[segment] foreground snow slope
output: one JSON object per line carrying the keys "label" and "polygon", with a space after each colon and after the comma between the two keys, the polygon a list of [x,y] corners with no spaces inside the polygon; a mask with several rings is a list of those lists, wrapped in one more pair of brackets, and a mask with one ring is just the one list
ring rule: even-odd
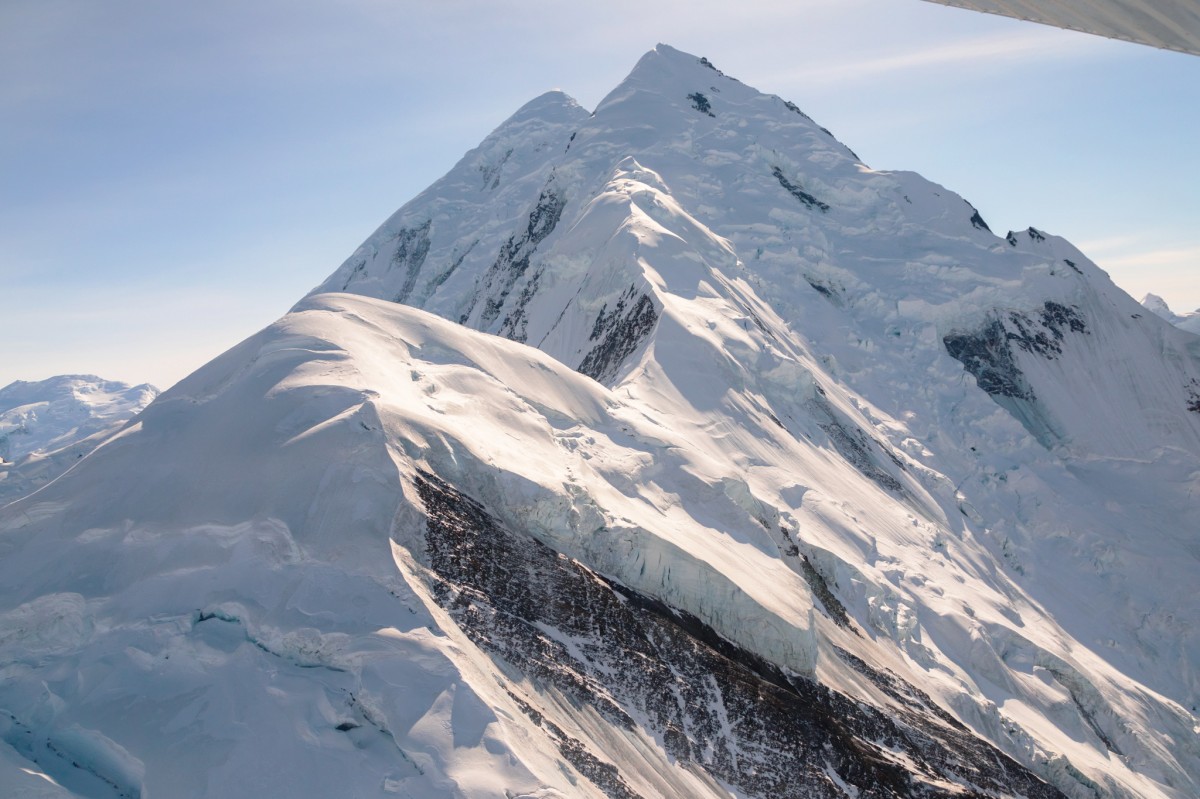
{"label": "foreground snow slope", "polygon": [[[758,505],[721,445],[695,446],[696,428],[673,414],[652,414],[531,348],[469,331],[418,311],[358,297],[319,297],[178,385],[63,479],[4,511],[1,568],[8,606],[0,624],[4,668],[0,705],[9,776],[39,772],[81,796],[421,795],[427,796],[725,796],[727,781],[748,795],[840,795],[839,784],[894,785],[893,795],[947,795],[966,778],[993,791],[1026,784],[1032,797],[1058,795],[954,724],[927,697],[832,647],[864,648],[866,638],[818,618],[799,552],[774,509]],[[855,701],[808,681],[821,658],[849,684]],[[852,468],[833,462],[829,480],[859,482]],[[859,701],[894,706],[895,721]]]}
{"label": "foreground snow slope", "polygon": [[88,375],[63,375],[36,382],[18,381],[0,389],[0,506],[24,495],[55,478],[139,412],[157,396],[159,390],[147,384],[133,386]]}
{"label": "foreground snow slope", "polygon": [[535,99],[380,229],[293,313],[186,379],[58,482],[0,511],[0,664],[0,778],[41,772],[80,796],[244,795],[573,796],[861,796],[1192,797],[1200,791],[1197,697],[1200,488],[1200,352],[1195,338],[1149,315],[1068,242],[1034,229],[997,238],[965,200],[913,174],[873,171],[793,106],[722,75],[704,60],[659,45],[590,116],[560,92]]}

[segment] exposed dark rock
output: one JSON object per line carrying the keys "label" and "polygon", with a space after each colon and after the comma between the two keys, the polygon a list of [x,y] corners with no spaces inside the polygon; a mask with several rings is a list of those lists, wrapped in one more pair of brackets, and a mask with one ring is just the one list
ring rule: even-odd
{"label": "exposed dark rock", "polygon": [[990,233],[991,229],[990,228],[977,210],[972,207],[973,213],[970,219],[971,224],[977,229],[981,229]]}
{"label": "exposed dark rock", "polygon": [[641,795],[631,789],[620,775],[618,768],[589,752],[584,744],[569,735],[509,689],[508,694],[526,716],[545,732],[556,745],[561,755],[584,776],[612,799],[642,799]]}
{"label": "exposed dark rock", "polygon": [[861,430],[856,430],[857,435],[852,435],[841,422],[834,417],[831,410],[825,409],[826,422],[819,425],[829,437],[834,447],[841,456],[862,473],[887,490],[895,492],[903,492],[903,486],[896,478],[878,465],[869,450],[869,440]]}
{"label": "exposed dark rock", "polygon": [[856,671],[867,677],[888,696],[901,705],[918,714],[932,714],[949,726],[964,733],[969,733],[968,728],[940,707],[925,693],[900,679],[891,671],[873,668],[860,658],[839,647],[835,649],[842,659]]}
{"label": "exposed dark rock", "polygon": [[829,210],[830,206],[802,189],[799,185],[793,184],[783,173],[779,167],[774,167],[772,173],[777,180],[784,189],[803,204],[810,209],[815,208],[825,212]]}
{"label": "exposed dark rock", "polygon": [[802,574],[810,588],[820,601],[828,616],[839,626],[857,632],[852,625],[846,609],[829,588],[827,581],[813,565],[807,556],[802,556],[801,563]]}
{"label": "exposed dark rock", "polygon": [[962,364],[976,379],[977,385],[992,396],[1002,396],[1032,401],[1036,398],[1013,358],[1005,325],[998,319],[993,319],[976,331],[948,334],[942,339],[947,352]]}
{"label": "exposed dark rock", "polygon": [[480,297],[484,297],[484,308],[480,317],[480,329],[486,329],[498,318],[508,296],[517,282],[526,272],[537,246],[553,232],[567,203],[550,185],[542,191],[534,208],[529,215],[525,230],[512,234],[501,248],[496,260],[485,274],[480,293],[474,297],[466,311],[459,319],[459,323],[466,323]]}
{"label": "exposed dark rock", "polygon": [[360,259],[351,270],[343,284],[341,291],[345,291],[354,283],[357,278],[365,272],[366,266],[366,259]]}
{"label": "exposed dark rock", "polygon": [[1045,301],[1041,316],[1041,320],[1043,325],[1052,330],[1056,337],[1061,340],[1061,333],[1064,326],[1069,328],[1071,332],[1080,333],[1086,333],[1086,326],[1082,317],[1077,308],[1060,304],[1052,301]]}
{"label": "exposed dark rock", "polygon": [[1012,246],[1017,246],[1017,238],[1015,232],[1009,231],[1006,235],[1006,241]]}
{"label": "exposed dark rock", "polygon": [[1081,696],[1079,681],[1071,676],[1053,668],[1047,668],[1048,672],[1067,690],[1078,712],[1088,726],[1101,741],[1109,751],[1119,756],[1123,756],[1121,750],[1100,726],[1093,713],[1088,710]]}
{"label": "exposed dark rock", "polygon": [[[641,718],[671,757],[726,782],[748,796],[776,799],[845,797],[832,775],[867,799],[890,797],[994,797],[1022,795],[1031,799],[1060,799],[1062,794],[959,725],[914,688],[859,663],[853,664],[898,701],[889,713],[788,673],[724,638],[695,617],[598,575],[533,539],[506,529],[485,508],[430,473],[419,473],[414,482],[427,514],[425,538],[435,597],[477,646],[525,675],[532,685],[551,686],[625,729]],[[518,705],[577,770],[609,796],[630,799],[635,795],[603,753],[587,748],[513,693]]]}
{"label": "exposed dark rock", "polygon": [[1200,413],[1200,383],[1193,379],[1187,389],[1188,392],[1187,409],[1192,412]]}
{"label": "exposed dark rock", "polygon": [[393,269],[400,268],[405,270],[405,280],[400,291],[393,300],[398,303],[405,303],[410,297],[428,253],[430,246],[429,234],[431,222],[427,220],[421,226],[402,230],[397,236],[397,248],[391,259]]}
{"label": "exposed dark rock", "polygon": [[540,280],[544,270],[539,267],[529,279],[514,302],[513,307],[502,323],[498,334],[512,340],[525,343],[527,339],[527,326],[528,320],[526,312],[529,303],[537,293],[540,285]]}
{"label": "exposed dark rock", "polygon": [[1069,259],[1063,259],[1065,264],[1073,270],[1078,274],[1082,275],[1083,273],[1074,262]]}
{"label": "exposed dark rock", "polygon": [[588,340],[599,342],[587,353],[576,370],[604,384],[613,379],[623,363],[652,331],[658,319],[658,314],[651,299],[645,294],[637,295],[635,287],[631,286],[618,300],[611,311],[607,311],[607,303],[599,312]]}
{"label": "exposed dark rock", "polygon": [[703,94],[699,92],[695,92],[687,95],[687,98],[692,101],[692,105],[694,109],[711,117],[715,117],[715,114],[712,112],[710,103],[707,97]]}
{"label": "exposed dark rock", "polygon": [[1032,400],[1033,394],[1013,358],[1012,346],[1051,359],[1061,354],[1066,332],[1087,334],[1086,323],[1077,308],[1046,300],[1037,321],[1023,312],[1009,311],[1003,319],[994,316],[982,327],[972,332],[954,332],[944,337],[943,342],[949,354],[964,364],[967,370],[976,377],[978,385],[990,394]]}
{"label": "exposed dark rock", "polygon": [[701,57],[698,62],[703,66],[713,70],[719,75],[724,75],[714,64],[705,57]]}
{"label": "exposed dark rock", "polygon": [[424,289],[425,297],[429,296],[449,278],[461,265],[467,256],[479,243],[479,239],[475,239],[461,254],[456,257],[449,267],[429,280]]}
{"label": "exposed dark rock", "polygon": [[1083,317],[1077,308],[1052,301],[1046,301],[1036,319],[1025,313],[1016,311],[989,314],[983,326],[973,331],[954,331],[943,337],[943,344],[950,355],[961,362],[967,371],[976,378],[977,385],[1022,423],[1044,446],[1051,447],[1059,434],[1053,422],[1036,405],[1036,395],[1016,362],[1015,351],[1019,350],[1051,360],[1061,355],[1067,333],[1088,335],[1087,327]]}
{"label": "exposed dark rock", "polygon": [[489,189],[494,190],[499,186],[500,180],[500,172],[505,164],[513,153],[513,149],[509,147],[498,162],[492,165],[480,165],[479,168],[483,178],[483,182],[482,189]]}
{"label": "exposed dark rock", "polygon": [[805,279],[813,289],[832,302],[836,305],[841,305],[840,297],[833,288],[816,278],[806,275]]}
{"label": "exposed dark rock", "polygon": [[811,121],[813,120],[796,105],[789,101],[783,101],[786,108],[807,120]]}

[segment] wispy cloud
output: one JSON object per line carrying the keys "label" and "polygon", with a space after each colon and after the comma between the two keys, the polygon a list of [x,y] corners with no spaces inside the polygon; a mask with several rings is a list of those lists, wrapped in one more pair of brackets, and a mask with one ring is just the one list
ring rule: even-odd
{"label": "wispy cloud", "polygon": [[1106,253],[1121,252],[1142,246],[1143,238],[1131,235],[1120,235],[1076,242],[1076,246],[1084,253],[1093,259],[1104,256]]}
{"label": "wispy cloud", "polygon": [[922,47],[870,58],[861,58],[807,67],[778,76],[785,80],[855,82],[887,74],[949,67],[954,65],[984,63],[994,66],[999,62],[1063,59],[1089,56],[1104,50],[1106,43],[1094,37],[1064,34],[1060,31],[1032,28],[1027,30],[972,38],[936,47]]}
{"label": "wispy cloud", "polygon": [[1118,257],[1103,257],[1099,259],[1104,266],[1113,268],[1134,267],[1185,266],[1194,270],[1193,274],[1200,274],[1200,246],[1177,248],[1167,248],[1124,254]]}
{"label": "wispy cloud", "polygon": [[1111,239],[1110,255],[1082,248],[1099,266],[1109,272],[1114,281],[1137,299],[1149,292],[1164,297],[1173,309],[1187,311],[1200,307],[1200,245],[1188,243],[1181,246],[1150,247],[1136,248],[1128,244],[1140,242],[1137,238],[1127,237],[1123,239]]}

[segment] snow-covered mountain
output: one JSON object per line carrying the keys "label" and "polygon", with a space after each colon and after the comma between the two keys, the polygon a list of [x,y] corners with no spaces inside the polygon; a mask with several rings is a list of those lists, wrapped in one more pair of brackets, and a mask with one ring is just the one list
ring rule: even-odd
{"label": "snow-covered mountain", "polygon": [[0,506],[24,495],[55,478],[149,404],[160,392],[149,384],[133,386],[88,375],[64,375],[33,382],[17,381],[0,389]]}
{"label": "snow-covered mountain", "polygon": [[1071,244],[1033,228],[999,238],[963,198],[914,174],[872,170],[793,105],[739,83],[704,60],[660,45],[590,114],[560,92],[534,99],[391,219],[289,315],[183,380],[61,479],[0,512],[0,783],[56,796],[765,797],[1192,797],[1200,793],[1200,720],[1196,719],[1200,564],[1200,340],[1148,314]]}
{"label": "snow-covered mountain", "polygon": [[1143,307],[1169,323],[1189,332],[1200,334],[1200,310],[1180,315],[1174,312],[1162,297],[1151,293],[1146,295],[1141,302]]}

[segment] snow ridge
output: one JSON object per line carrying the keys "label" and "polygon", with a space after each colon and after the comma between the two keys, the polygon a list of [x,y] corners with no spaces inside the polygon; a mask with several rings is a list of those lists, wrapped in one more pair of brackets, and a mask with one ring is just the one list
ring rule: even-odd
{"label": "snow ridge", "polygon": [[[872,170],[793,104],[746,86],[698,58],[660,44],[589,114],[558,91],[533,100],[394,216],[287,316],[185,379],[62,479],[0,511],[0,669],[1,775],[41,773],[78,795],[153,795],[194,784],[194,795],[377,793],[416,796],[898,796],[1193,797],[1200,789],[1197,599],[1200,505],[1200,344],[1146,312],[1069,242],[1034,228],[997,237],[966,200],[912,173]],[[65,739],[91,769],[81,777],[49,745]],[[137,724],[115,717],[138,696]]]}

